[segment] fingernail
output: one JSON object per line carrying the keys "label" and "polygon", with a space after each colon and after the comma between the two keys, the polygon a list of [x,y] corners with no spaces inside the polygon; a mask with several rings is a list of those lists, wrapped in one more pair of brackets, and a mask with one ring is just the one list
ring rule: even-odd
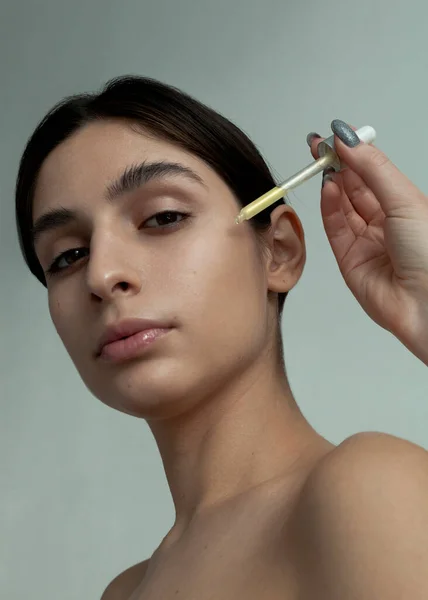
{"label": "fingernail", "polygon": [[330,166],[331,167],[327,167],[323,172],[323,177],[329,174],[332,174],[336,172],[334,168]]}
{"label": "fingernail", "polygon": [[331,128],[334,134],[337,135],[344,144],[351,148],[356,147],[360,143],[360,139],[357,135],[348,124],[341,120],[336,119],[331,122]]}
{"label": "fingernail", "polygon": [[334,181],[332,174],[336,171],[333,169],[335,168],[329,167],[323,171],[322,185],[322,189],[328,181]]}
{"label": "fingernail", "polygon": [[321,137],[322,136],[315,132],[311,132],[307,135],[306,140],[307,143],[310,147],[311,145],[313,140]]}

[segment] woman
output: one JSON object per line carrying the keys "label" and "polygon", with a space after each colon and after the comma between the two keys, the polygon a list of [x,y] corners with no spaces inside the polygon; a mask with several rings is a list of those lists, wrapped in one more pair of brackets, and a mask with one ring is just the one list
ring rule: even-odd
{"label": "woman", "polygon": [[[314,430],[301,413],[291,391],[283,364],[280,319],[286,295],[298,282],[306,260],[302,225],[292,208],[281,202],[239,227],[234,220],[241,207],[276,185],[258,150],[238,128],[212,110],[174,88],[138,76],[111,80],[100,94],[73,96],[53,108],[30,137],[21,162],[16,191],[16,213],[21,246],[28,267],[47,289],[52,321],[88,389],[100,400],[115,409],[146,420],[159,447],[176,512],[175,524],[151,557],[117,576],[103,593],[103,600],[169,598],[385,598],[403,588],[411,598],[427,597],[428,588],[420,567],[428,567],[428,524],[423,507],[428,499],[428,459],[424,449],[396,437],[373,433],[354,435],[336,447]],[[346,123],[335,121],[332,128],[349,146],[337,140],[337,150],[349,168],[339,174],[326,173],[321,206],[325,228],[345,280],[368,314],[400,339],[419,358],[428,364],[428,247],[428,204],[426,198],[374,147],[361,144]],[[417,557],[383,552],[385,542],[402,541],[404,525]],[[382,493],[395,492],[394,512],[375,490],[382,473]],[[404,517],[412,510],[415,530],[409,531]],[[319,135],[308,137],[315,158]],[[386,530],[378,517],[394,520]],[[379,564],[369,569],[375,555]]]}

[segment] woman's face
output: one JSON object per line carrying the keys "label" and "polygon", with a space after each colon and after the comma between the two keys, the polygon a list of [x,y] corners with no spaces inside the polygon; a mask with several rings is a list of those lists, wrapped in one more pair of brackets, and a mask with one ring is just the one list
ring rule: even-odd
{"label": "woman's face", "polygon": [[[237,226],[234,220],[240,208],[232,193],[219,176],[204,162],[176,146],[139,132],[124,120],[93,122],[77,132],[53,151],[44,162],[37,183],[34,202],[33,223],[50,211],[63,210],[62,219],[51,219],[36,241],[36,252],[45,273],[54,262],[54,272],[46,275],[50,314],[61,339],[87,387],[103,402],[123,412],[146,418],[164,418],[178,415],[249,367],[272,341],[272,302],[269,296],[265,257],[254,231],[248,224]],[[116,361],[96,354],[106,328],[126,319],[146,319],[167,327],[167,333],[143,348],[132,359]],[[123,172],[142,163],[175,163],[190,171],[181,173],[158,167],[137,186],[107,199],[106,190]],[[155,216],[165,210],[170,214]]]}

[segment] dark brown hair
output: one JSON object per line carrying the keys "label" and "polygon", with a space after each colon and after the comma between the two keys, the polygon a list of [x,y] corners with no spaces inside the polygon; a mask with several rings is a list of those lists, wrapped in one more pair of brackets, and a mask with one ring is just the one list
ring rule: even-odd
{"label": "dark brown hair", "polygon": [[[276,185],[270,170],[256,147],[244,132],[223,116],[180,90],[152,79],[139,76],[123,76],[109,80],[100,93],[86,93],[67,97],[54,106],[41,121],[27,143],[20,162],[16,188],[16,217],[20,246],[25,260],[30,270],[42,284],[46,286],[44,273],[35,253],[32,234],[33,220],[33,198],[37,177],[44,160],[60,144],[80,128],[93,121],[113,118],[124,119],[137,124],[157,137],[177,145],[206,162],[226,183],[243,207]],[[281,200],[249,221],[260,232],[270,226],[270,212],[281,203]],[[287,294],[279,294],[278,302],[280,314]]]}

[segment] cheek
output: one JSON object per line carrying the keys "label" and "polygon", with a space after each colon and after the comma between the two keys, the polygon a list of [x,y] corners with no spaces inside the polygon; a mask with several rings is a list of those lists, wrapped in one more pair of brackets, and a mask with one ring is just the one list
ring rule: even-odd
{"label": "cheek", "polygon": [[76,335],[76,325],[78,325],[75,317],[72,313],[72,308],[73,304],[71,302],[63,301],[55,295],[50,294],[48,303],[51,319],[59,336],[70,355],[73,355],[73,346],[76,344],[73,341],[73,334]]}
{"label": "cheek", "polygon": [[49,312],[53,323],[58,333],[61,337],[62,325],[66,322],[66,317],[63,313],[60,301],[49,294],[48,299]]}
{"label": "cheek", "polygon": [[237,237],[216,232],[208,232],[187,246],[174,260],[168,278],[171,293],[184,294],[182,307],[187,315],[199,316],[204,320],[204,329],[212,323],[218,326],[222,321],[230,326],[234,322],[251,319],[260,317],[260,313],[266,310],[267,302],[267,283],[265,271],[257,242],[249,235]]}

